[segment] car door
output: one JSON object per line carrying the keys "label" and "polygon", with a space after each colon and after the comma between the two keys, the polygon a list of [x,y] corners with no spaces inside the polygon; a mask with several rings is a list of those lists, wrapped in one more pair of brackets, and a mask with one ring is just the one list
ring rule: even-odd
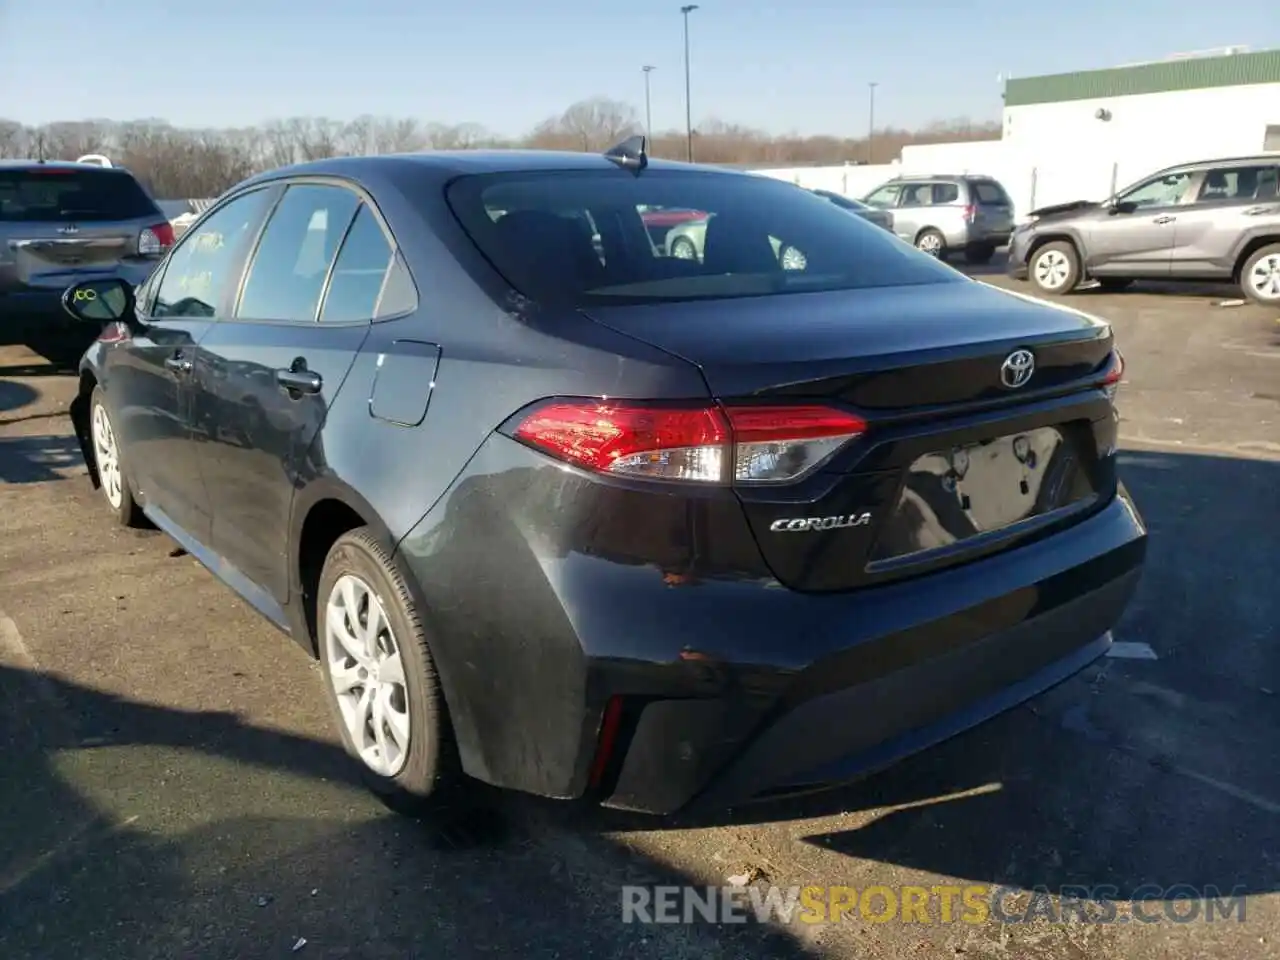
{"label": "car door", "polygon": [[198,349],[196,406],[200,417],[218,425],[220,431],[202,450],[201,468],[212,502],[214,551],[281,606],[288,600],[288,526],[293,495],[310,449],[367,333],[394,254],[392,240],[366,197],[342,183],[305,181],[290,184],[272,211],[246,269],[244,282],[232,317],[211,327]]}
{"label": "car door", "polygon": [[898,205],[893,211],[895,232],[900,238],[913,243],[921,230],[927,225],[926,221],[929,215],[932,202],[933,183],[914,182],[903,185],[898,200]]}
{"label": "car door", "polygon": [[1207,170],[1192,201],[1177,212],[1170,269],[1174,275],[1191,276],[1229,275],[1232,270],[1240,239],[1260,217],[1280,215],[1280,201],[1277,197],[1277,177],[1280,165],[1272,164],[1215,168]]}
{"label": "car door", "polygon": [[195,229],[187,233],[139,292],[138,321],[131,337],[105,352],[103,381],[133,483],[147,508],[160,525],[170,525],[203,545],[209,542],[211,528],[208,498],[201,479],[192,418],[192,374],[196,345],[217,318],[226,314],[237,285],[244,256],[268,203],[268,191],[257,190],[235,197],[217,208]]}
{"label": "car door", "polygon": [[1086,246],[1089,272],[1094,275],[1137,275],[1157,278],[1169,274],[1175,235],[1175,226],[1195,175],[1191,170],[1157,175],[1119,194],[1112,205],[1098,211],[1089,224]]}

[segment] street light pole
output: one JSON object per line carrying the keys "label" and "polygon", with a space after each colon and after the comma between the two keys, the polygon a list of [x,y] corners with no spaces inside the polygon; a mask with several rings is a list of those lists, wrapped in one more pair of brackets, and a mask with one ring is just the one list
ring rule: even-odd
{"label": "street light pole", "polygon": [[652,145],[651,95],[650,97],[650,74],[656,68],[651,65],[646,65],[641,68],[644,75],[645,97],[646,137]]}
{"label": "street light pole", "polygon": [[692,162],[694,158],[693,147],[693,137],[691,111],[690,57],[689,36],[689,14],[700,7],[695,4],[683,5],[680,9],[683,16],[684,34],[684,57],[685,79],[687,150],[687,161]]}
{"label": "street light pole", "polygon": [[874,121],[875,115],[875,92],[878,82],[869,82],[869,116],[868,135],[867,162],[870,166],[873,162]]}

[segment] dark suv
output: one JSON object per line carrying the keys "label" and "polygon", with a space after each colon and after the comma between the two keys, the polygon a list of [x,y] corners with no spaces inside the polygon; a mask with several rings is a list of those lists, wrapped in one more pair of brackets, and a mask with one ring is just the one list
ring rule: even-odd
{"label": "dark suv", "polygon": [[1081,201],[1050,206],[1033,211],[1028,222],[1018,227],[1010,243],[1008,268],[1013,277],[1030,280],[1043,294],[1066,294],[1090,279],[1109,289],[1121,289],[1136,280],[1227,281],[1237,283],[1249,298],[1269,306],[1280,306],[1280,154],[1199,162],[1160,170],[1101,203]]}
{"label": "dark suv", "polygon": [[65,332],[66,315],[60,308],[60,295],[70,284],[83,280],[118,277],[134,285],[143,283],[173,242],[173,228],[149,195],[128,170],[85,163],[25,161],[0,161],[0,340],[17,342]]}

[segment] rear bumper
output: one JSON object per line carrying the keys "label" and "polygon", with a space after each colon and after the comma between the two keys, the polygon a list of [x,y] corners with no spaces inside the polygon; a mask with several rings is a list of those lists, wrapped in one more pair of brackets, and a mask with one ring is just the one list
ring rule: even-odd
{"label": "rear bumper", "polygon": [[[990,556],[900,581],[839,593],[807,594],[783,588],[764,567],[750,573],[757,550],[735,498],[710,492],[697,504],[579,477],[516,443],[500,438],[484,446],[449,492],[400,543],[397,555],[425,617],[464,770],[487,783],[549,796],[583,797],[624,809],[666,814],[696,804],[722,805],[839,783],[943,739],[1065,678],[1101,653],[1137,584],[1145,556],[1147,530],[1124,489],[1098,512],[1058,532]],[[601,750],[603,719],[612,702],[620,704],[620,722],[609,750]]]}
{"label": "rear bumper", "polygon": [[[1027,548],[884,591],[869,590],[829,625],[833,635],[845,637],[842,647],[796,671],[779,669],[779,696],[748,731],[734,728],[749,713],[731,697],[716,704],[694,699],[651,704],[641,713],[606,805],[659,814],[694,808],[717,808],[832,787],[865,775],[971,727],[1067,679],[1108,650],[1113,629],[1137,587],[1145,555],[1145,528],[1124,495],[1079,527]],[[689,762],[702,756],[711,763]]]}

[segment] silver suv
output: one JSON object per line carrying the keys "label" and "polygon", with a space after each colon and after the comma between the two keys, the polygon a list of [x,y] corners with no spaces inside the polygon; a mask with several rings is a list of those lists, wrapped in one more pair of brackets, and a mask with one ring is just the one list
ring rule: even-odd
{"label": "silver suv", "polygon": [[1102,203],[1080,201],[1037,209],[1015,232],[1010,242],[1008,268],[1011,276],[1030,280],[1041,293],[1066,294],[1085,281],[1097,281],[1106,289],[1121,289],[1136,280],[1228,281],[1239,284],[1247,297],[1270,306],[1280,306],[1280,153],[1260,156],[1206,161],[1166,168],[1132,185]]}
{"label": "silver suv", "polygon": [[127,170],[87,163],[24,161],[0,161],[0,337],[3,341],[40,340],[67,320],[59,302],[64,289],[82,280],[118,277],[136,286],[144,282],[174,240],[172,227],[150,196]]}
{"label": "silver suv", "polygon": [[864,204],[892,212],[895,233],[924,252],[942,259],[954,252],[962,252],[969,263],[982,264],[990,261],[996,249],[1007,242],[1014,226],[1014,209],[1006,189],[992,177],[973,175],[931,175],[927,176],[905,176],[886,182],[861,199]]}

